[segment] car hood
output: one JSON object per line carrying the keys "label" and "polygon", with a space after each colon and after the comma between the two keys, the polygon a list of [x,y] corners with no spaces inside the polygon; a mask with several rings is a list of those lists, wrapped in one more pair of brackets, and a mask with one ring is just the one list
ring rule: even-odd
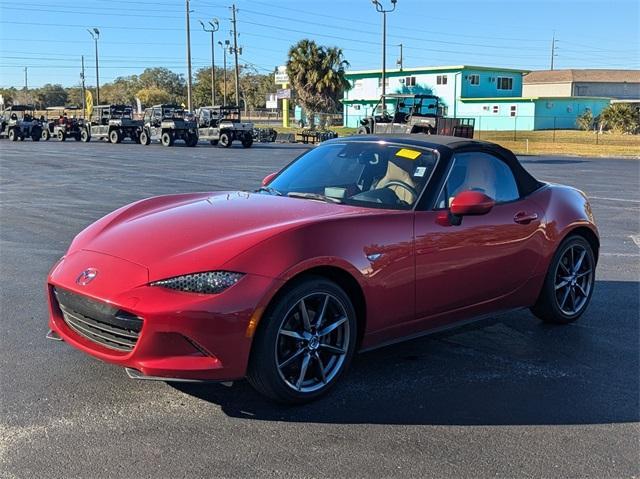
{"label": "car hood", "polygon": [[338,205],[309,200],[233,191],[213,194],[205,193],[156,197],[126,206],[112,213],[90,226],[77,236],[70,249],[69,254],[80,249],[98,252],[121,258],[148,268],[151,281],[181,274],[218,268],[237,255],[266,239],[283,231],[309,223],[338,216],[366,214],[367,209],[343,205]]}

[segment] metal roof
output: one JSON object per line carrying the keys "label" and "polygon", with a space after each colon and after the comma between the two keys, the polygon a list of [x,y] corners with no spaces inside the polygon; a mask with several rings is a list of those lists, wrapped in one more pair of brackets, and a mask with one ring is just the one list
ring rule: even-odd
{"label": "metal roof", "polygon": [[564,70],[553,70],[531,71],[524,76],[524,84],[547,83],[593,82],[604,83],[640,83],[640,70],[593,69],[566,69]]}

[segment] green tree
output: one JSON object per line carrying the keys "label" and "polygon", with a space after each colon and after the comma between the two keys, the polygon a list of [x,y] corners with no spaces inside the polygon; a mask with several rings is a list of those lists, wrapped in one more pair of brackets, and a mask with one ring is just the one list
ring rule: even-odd
{"label": "green tree", "polygon": [[[212,101],[211,96],[211,67],[198,69],[194,77],[193,96],[194,107],[210,106]],[[215,71],[216,75],[216,101],[220,106],[223,102],[223,96],[222,92],[223,84],[223,70],[216,67]],[[229,88],[229,81],[227,86]]]}
{"label": "green tree", "polygon": [[335,47],[331,48],[317,45],[313,40],[303,39],[291,47],[288,55],[287,72],[300,104],[305,109],[311,127],[313,128],[316,114],[321,113],[329,113],[337,111],[339,106],[339,100],[342,96],[344,91],[351,87],[345,76],[345,68],[350,65],[344,58],[342,49]]}
{"label": "green tree", "polygon": [[58,106],[64,106],[67,102],[68,98],[68,94],[66,90],[62,85],[56,84],[46,84],[38,89],[35,94],[36,101],[43,107]]}
{"label": "green tree", "polygon": [[605,129],[611,129],[614,133],[635,134],[640,133],[640,109],[627,103],[612,103],[601,112],[600,117],[601,127]]}
{"label": "green tree", "polygon": [[158,67],[154,68],[148,68],[138,77],[140,83],[139,87],[143,89],[149,89],[154,88],[157,90],[163,90],[169,94],[169,102],[173,102],[179,104],[185,102],[186,92],[186,83],[182,74],[177,74],[166,68]]}
{"label": "green tree", "polygon": [[156,104],[167,103],[174,101],[172,95],[168,92],[160,88],[153,86],[149,86],[151,87],[143,88],[138,91],[136,95],[142,102],[143,106],[148,107]]}

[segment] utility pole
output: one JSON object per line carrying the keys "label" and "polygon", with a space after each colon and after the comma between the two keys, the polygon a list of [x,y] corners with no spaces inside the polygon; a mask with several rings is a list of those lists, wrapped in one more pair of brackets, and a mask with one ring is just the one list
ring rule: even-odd
{"label": "utility pole", "polygon": [[100,36],[100,31],[95,27],[91,30],[86,30],[89,32],[95,43],[95,57],[96,79],[96,105],[100,105],[100,92],[99,73],[98,44],[98,40]]}
{"label": "utility pole", "polygon": [[550,66],[550,70],[554,70],[554,59],[556,55],[557,57],[556,51],[557,49],[556,44],[557,40],[555,38],[555,32],[554,30],[553,34],[551,46],[551,53]]}
{"label": "utility pole", "polygon": [[372,0],[372,2],[375,6],[377,12],[382,13],[383,18],[382,39],[382,73],[381,77],[382,87],[381,103],[383,112],[386,111],[386,99],[385,101],[386,93],[386,17],[387,13],[393,12],[396,8],[397,0],[391,0],[392,8],[386,11],[379,0]]}
{"label": "utility pole", "polygon": [[221,47],[223,51],[223,107],[226,107],[227,103],[227,64],[226,59],[227,49],[230,43],[228,39],[224,41],[226,42],[218,41],[218,43]]}
{"label": "utility pole", "polygon": [[24,74],[25,88],[24,86],[25,91],[28,91],[28,67],[24,67]]}
{"label": "utility pole", "polygon": [[397,46],[399,46],[400,55],[396,63],[399,67],[400,71],[403,71],[403,44],[401,43]]}
{"label": "utility pole", "polygon": [[186,0],[186,37],[187,45],[186,49],[187,63],[187,105],[188,111],[192,111],[192,71],[191,56],[190,33],[190,0]]}
{"label": "utility pole", "polygon": [[237,27],[236,14],[237,10],[234,3],[232,5],[232,13],[233,37],[234,44],[233,49],[235,64],[235,98],[236,106],[240,107],[239,96],[239,75],[238,52],[238,45],[237,40],[238,36],[237,31]]}
{"label": "utility pole", "polygon": [[82,54],[81,61],[82,68],[80,76],[81,80],[82,101],[83,113],[83,118],[85,118],[86,112],[86,101],[85,80],[85,72],[84,61],[84,57]]}
{"label": "utility pole", "polygon": [[215,43],[214,36],[215,32],[219,30],[219,24],[218,19],[215,18],[208,22],[212,29],[207,29],[204,23],[200,19],[200,24],[202,25],[204,32],[211,32],[211,97],[212,101],[211,105],[214,106],[216,105],[215,87]]}

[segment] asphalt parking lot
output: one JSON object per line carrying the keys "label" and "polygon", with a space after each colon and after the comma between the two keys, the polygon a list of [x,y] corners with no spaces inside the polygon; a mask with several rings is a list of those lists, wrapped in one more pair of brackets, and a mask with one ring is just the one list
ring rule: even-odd
{"label": "asphalt parking lot", "polygon": [[639,398],[640,162],[632,160],[537,157],[522,157],[523,164],[540,179],[574,185],[590,194],[603,239],[595,293],[590,308],[579,322],[566,327],[547,327],[525,311],[498,317],[460,329],[359,355],[347,377],[329,397],[304,407],[284,408],[263,400],[244,381],[232,385],[189,386],[129,380],[122,369],[96,361],[64,344],[45,340],[47,316],[43,286],[49,268],[65,251],[73,236],[92,221],[120,206],[147,196],[180,192],[256,188],[263,177],[286,164],[306,149],[301,145],[256,145],[251,149],[186,148],[103,143],[0,142],[0,477],[18,478],[171,477],[534,477],[639,477]]}

